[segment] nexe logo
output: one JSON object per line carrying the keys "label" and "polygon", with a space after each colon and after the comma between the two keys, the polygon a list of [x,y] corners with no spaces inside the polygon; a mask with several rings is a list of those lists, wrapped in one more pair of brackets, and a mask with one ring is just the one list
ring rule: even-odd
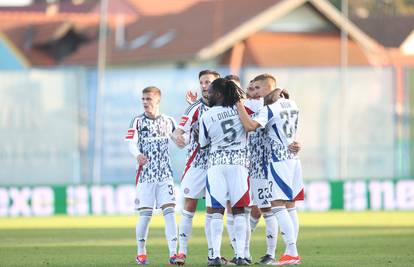
{"label": "nexe logo", "polygon": [[44,187],[28,188],[29,187],[18,188],[12,187],[7,189],[5,188],[0,188],[0,216],[46,216],[54,214],[54,193],[51,187]]}
{"label": "nexe logo", "polygon": [[301,210],[314,211],[327,211],[331,209],[335,209],[353,211],[376,210],[414,210],[414,180],[400,180],[396,181],[388,180],[354,180],[350,181],[318,181],[305,183],[305,201],[296,203]]}
{"label": "nexe logo", "polygon": [[374,210],[414,210],[414,180],[400,180],[396,182],[390,181],[379,181],[376,180],[367,182],[362,181],[344,182],[344,210],[365,210],[369,209]]}
{"label": "nexe logo", "polygon": [[96,215],[109,214],[133,214],[134,210],[135,186],[129,185],[120,185],[116,187],[109,185],[104,185],[100,186],[94,186],[90,187],[84,186],[69,186],[66,191],[67,199],[67,214],[72,215],[83,215],[92,214]]}
{"label": "nexe logo", "polygon": [[[90,186],[84,185],[65,186],[13,187],[0,187],[0,217],[29,216],[48,216],[58,214],[65,214],[77,216],[81,215],[128,214],[134,214],[135,185],[94,185]],[[414,180],[351,180],[349,181],[318,181],[308,182],[305,186],[305,201],[296,203],[301,210],[315,211],[325,211],[333,209],[353,211],[374,210],[414,210]]]}

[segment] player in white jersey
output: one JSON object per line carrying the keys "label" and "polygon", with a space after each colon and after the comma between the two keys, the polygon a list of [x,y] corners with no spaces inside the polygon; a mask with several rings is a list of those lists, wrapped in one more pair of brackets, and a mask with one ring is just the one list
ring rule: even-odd
{"label": "player in white jersey", "polygon": [[[188,149],[187,162],[181,180],[181,190],[185,200],[179,227],[179,252],[177,256],[177,261],[180,265],[184,264],[188,253],[187,252],[188,243],[192,230],[192,223],[196,208],[198,199],[203,198],[205,194],[207,168],[208,150],[201,150],[198,142],[199,124],[199,119],[204,112],[209,109],[208,103],[208,86],[216,79],[220,76],[218,72],[211,70],[204,70],[199,73],[199,79],[202,96],[201,98],[188,107],[181,119],[180,124],[174,132],[172,138],[177,145],[182,148],[188,145]],[[206,216],[205,230],[208,247],[208,260],[211,260],[212,254],[212,247],[210,237],[210,225],[211,217],[208,213]]]}
{"label": "player in white jersey", "polygon": [[[263,105],[263,99],[260,94],[260,91],[254,85],[254,80],[251,80],[248,85],[246,89],[246,95],[247,99],[245,102],[245,106],[247,101],[250,101],[257,104],[260,109]],[[252,232],[254,231],[257,225],[260,218],[261,214],[260,210],[252,197],[252,203],[250,215],[250,220],[249,224]],[[254,142],[259,140],[259,138],[255,138],[255,132],[251,132],[249,135],[249,149],[250,157],[256,157],[263,153],[258,153],[258,147],[262,147],[262,145],[259,145]],[[251,163],[249,170],[249,175],[250,179],[257,173],[261,173],[257,169],[255,170],[251,169],[252,165]],[[254,165],[254,168],[259,168],[263,165],[260,164],[261,158],[257,160],[252,160],[252,162],[258,163]],[[254,111],[257,112],[257,110]]]}
{"label": "player in white jersey", "polygon": [[[251,262],[249,249],[250,245],[250,231],[255,229],[262,212],[263,213],[265,222],[266,241],[267,245],[266,254],[257,262],[262,265],[269,265],[275,263],[275,252],[277,243],[277,233],[278,227],[276,218],[271,209],[271,205],[273,181],[267,179],[267,160],[264,140],[266,136],[264,128],[249,133],[249,141],[248,148],[250,163],[249,170],[250,184],[250,188],[252,200],[252,204],[251,208],[246,208],[246,214],[249,215],[252,210],[250,218],[247,222],[248,233],[247,233],[245,254],[247,260]],[[246,91],[248,99],[244,101],[245,108],[249,115],[256,113],[263,105],[263,96],[268,94],[276,86],[276,82],[268,79],[273,77],[266,75],[258,75],[255,79],[250,81]],[[296,141],[289,145],[289,150],[296,154],[299,151],[300,147]],[[240,86],[237,82],[237,76],[231,75],[224,77],[234,81]],[[228,220],[228,229],[230,229]],[[284,91],[285,95],[288,92]]]}
{"label": "player in white jersey", "polygon": [[136,185],[136,197],[135,202],[139,215],[139,219],[136,225],[137,252],[136,261],[139,265],[144,265],[148,264],[146,248],[146,242],[148,234],[150,220],[153,212],[154,206],[161,208],[165,219],[165,232],[168,244],[170,257],[169,264],[176,264],[177,236],[177,230],[174,211],[175,203],[175,197],[172,171],[168,146],[169,144],[169,137],[176,127],[174,118],[159,113],[161,91],[157,88],[152,86],[145,88],[142,92],[142,101],[144,109],[144,113],[134,118],[125,138],[129,143],[129,150],[136,160],[137,164]]}
{"label": "player in white jersey", "polygon": [[[265,142],[265,138],[266,134],[264,129],[257,129],[249,133],[249,150],[252,163],[250,167],[250,173],[251,192],[253,203],[252,214],[250,222],[252,229],[255,229],[261,214],[263,214],[265,225],[266,252],[264,256],[261,257],[257,263],[263,265],[270,265],[276,262],[275,258],[275,254],[277,242],[278,225],[277,220],[271,209],[271,201],[272,197],[273,181],[268,179],[267,174],[267,162]],[[260,108],[263,107],[263,96],[268,93],[267,91],[271,85],[267,83],[263,83],[255,78],[251,82],[251,87],[247,89],[253,96],[255,98],[247,101],[253,101],[260,102]],[[253,111],[257,114],[258,108]]]}
{"label": "player in white jersey", "polygon": [[[255,162],[254,167],[251,163],[249,170],[249,175],[250,179],[253,179],[253,176],[257,174],[261,175],[262,171],[257,169],[262,167],[264,165],[259,163],[262,162],[262,157],[258,156],[264,153],[260,153],[257,148],[261,148],[265,146],[259,143],[260,139],[255,136],[256,131],[249,133],[249,149],[250,157],[254,157],[259,158],[251,162]],[[248,101],[256,102],[260,108],[263,106],[263,99],[260,94],[260,91],[254,85],[254,80],[251,80],[248,85],[246,89],[246,94],[247,100],[244,102]],[[257,225],[261,215],[261,212],[257,205],[253,196],[252,197],[252,201],[253,203],[251,207],[250,218],[250,222],[249,222],[252,233],[254,231]]]}
{"label": "player in white jersey", "polygon": [[[263,142],[265,135],[264,129],[258,129],[249,133],[249,156],[251,163],[249,167],[250,186],[252,201],[251,216],[249,216],[249,220],[250,230],[254,230],[262,213],[265,221],[266,254],[258,260],[258,264],[264,265],[268,265],[277,261],[274,259],[277,239],[277,220],[271,210],[271,191],[273,183],[267,179],[266,166],[267,162],[265,154],[265,142]],[[247,88],[248,98],[244,103],[245,106],[250,107],[250,113],[248,108],[247,110],[249,115],[257,113],[260,108],[263,107],[263,96],[262,98],[260,87],[254,85],[256,81],[252,80]]]}
{"label": "player in white jersey", "polygon": [[[233,228],[234,230],[234,220],[233,215],[231,209],[231,205],[228,200],[226,207],[227,213],[227,219],[226,221],[227,225],[227,229],[230,241],[234,252],[234,256],[230,263],[234,263],[237,259],[236,254],[236,250],[234,233]],[[245,211],[247,223],[246,236],[246,247],[245,252],[246,258],[251,264],[251,259],[249,246],[250,242],[250,209],[246,207]],[[186,101],[192,106],[197,100],[197,94],[189,90],[186,94]],[[233,81],[239,88],[241,88],[240,79],[237,75],[228,75],[223,78]],[[256,101],[252,101],[253,106],[257,106]],[[258,107],[263,106],[262,101]]]}
{"label": "player in white jersey", "polygon": [[[265,128],[267,139],[267,150],[268,166],[267,170],[269,179],[274,181],[274,188],[272,204],[272,210],[277,217],[286,246],[285,252],[276,264],[280,265],[287,264],[300,264],[300,259],[296,247],[297,233],[295,233],[294,223],[292,217],[286,209],[290,206],[297,200],[303,200],[303,185],[300,162],[295,153],[289,151],[289,145],[293,143],[296,134],[298,109],[295,103],[291,100],[281,98],[271,105],[263,107],[259,112],[256,118],[252,120],[244,110],[243,104],[238,103],[237,108],[246,131],[252,131],[260,127]],[[271,96],[275,96],[275,100],[280,97],[281,91],[276,89]]]}
{"label": "player in white jersey", "polygon": [[[245,252],[246,260],[251,264],[250,249],[251,224],[255,228],[261,213],[264,214],[267,249],[265,255],[261,257],[258,263],[264,265],[275,263],[275,254],[278,228],[276,218],[271,209],[271,204],[273,181],[267,179],[267,160],[265,148],[265,129],[259,129],[249,133],[249,139],[248,150],[250,162],[249,168],[250,186],[252,201],[252,206],[245,209],[247,222],[246,245]],[[259,80],[251,80],[246,90],[248,99],[244,101],[245,108],[249,115],[256,113],[263,105],[263,95],[267,94],[272,85]],[[234,75],[229,75],[224,78],[232,80],[240,87],[239,79]],[[288,147],[297,154],[299,148],[298,144],[295,142]],[[229,219],[233,217],[228,215],[227,224],[230,235],[230,228]],[[250,210],[253,210],[252,215],[250,220]],[[236,262],[234,257],[231,262]],[[259,75],[258,78],[263,77]],[[234,247],[233,240],[232,247]]]}
{"label": "player in white jersey", "polygon": [[[230,202],[228,200],[226,209],[227,211],[227,217],[226,224],[229,237],[234,253],[234,256],[232,260],[229,261],[232,263],[236,263],[237,259],[236,246],[236,238],[234,234],[234,218],[233,216]],[[245,254],[245,258],[248,263],[252,263],[250,251],[250,239],[251,235],[250,220],[250,214],[251,210],[250,206],[245,208],[246,226],[246,231]],[[244,102],[249,113],[253,113],[259,109],[263,104],[259,101],[253,99]],[[223,78],[233,81],[240,89],[241,87],[240,78],[236,75],[228,75]],[[249,148],[248,151],[249,153]],[[249,170],[250,172],[250,167]]]}
{"label": "player in white jersey", "polygon": [[244,208],[250,205],[250,198],[248,180],[248,170],[247,137],[239,118],[234,104],[240,99],[240,88],[233,82],[223,78],[218,78],[209,86],[209,103],[212,107],[202,115],[200,123],[199,143],[202,148],[209,146],[210,151],[208,160],[207,181],[206,204],[211,209],[207,212],[212,215],[211,226],[211,237],[213,249],[213,256],[214,260],[208,266],[221,266],[221,256],[220,252],[223,228],[223,216],[227,201],[230,201],[234,218],[234,236],[236,237],[237,265],[248,265],[245,259],[246,219],[244,212]]}

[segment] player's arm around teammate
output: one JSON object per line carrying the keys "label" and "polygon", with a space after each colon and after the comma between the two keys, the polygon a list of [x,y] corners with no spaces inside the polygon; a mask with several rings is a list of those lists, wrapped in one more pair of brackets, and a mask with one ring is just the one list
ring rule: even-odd
{"label": "player's arm around teammate", "polygon": [[161,91],[157,88],[152,86],[144,89],[142,93],[142,104],[144,109],[144,113],[134,119],[126,137],[129,142],[129,149],[131,153],[136,159],[137,163],[136,186],[136,198],[135,202],[139,215],[139,219],[136,225],[137,255],[136,262],[140,265],[148,264],[148,260],[146,248],[146,242],[148,235],[149,225],[152,215],[154,206],[162,208],[163,213],[165,220],[165,230],[170,256],[169,263],[175,265],[177,245],[177,230],[175,218],[175,196],[171,165],[168,147],[169,137],[175,128],[175,122],[171,117],[160,114],[159,109],[161,97]]}
{"label": "player's arm around teammate", "polygon": [[[236,250],[235,239],[233,231],[234,227],[234,220],[233,215],[231,210],[232,210],[230,202],[228,201],[226,206],[227,214],[227,228],[230,241],[232,247],[234,251],[234,255],[236,255]],[[181,129],[174,134],[173,139],[181,146],[189,142],[182,137],[190,135],[185,135],[185,132]],[[185,97],[186,101],[190,104],[190,106],[194,104],[197,100],[198,94],[193,92],[192,90],[187,90]],[[235,75],[228,75],[223,78],[233,81],[236,85],[240,87],[240,78]],[[196,128],[192,131],[194,131],[194,135],[195,139],[198,139],[199,130]],[[246,231],[247,235],[248,241],[250,237],[250,226]],[[248,245],[246,249],[249,260],[250,258],[250,253]],[[246,209],[246,219],[249,223],[249,213],[247,214],[248,209]],[[234,258],[229,262],[233,263],[236,261],[236,257],[232,257]],[[224,263],[227,263],[227,260],[225,258],[221,258]],[[200,86],[203,87],[203,81],[200,81]],[[186,119],[181,120],[184,122]],[[205,82],[204,85],[208,85]],[[180,253],[178,257],[181,257]],[[209,214],[206,216],[210,216]],[[208,228],[208,224],[206,228]]]}
{"label": "player's arm around teammate", "polygon": [[207,180],[206,206],[210,208],[207,212],[212,216],[211,225],[211,236],[214,261],[209,265],[216,266],[221,264],[220,258],[221,258],[220,250],[223,230],[223,216],[227,201],[230,200],[232,211],[234,218],[234,236],[236,237],[237,265],[247,265],[245,257],[246,227],[246,219],[244,213],[244,208],[250,204],[250,200],[248,187],[247,150],[247,138],[236,112],[234,104],[240,98],[239,89],[234,82],[225,79],[219,78],[210,85],[209,92],[209,103],[211,107],[201,118],[200,125],[199,142],[202,147],[206,146],[210,143],[210,152],[208,161]]}
{"label": "player's arm around teammate", "polygon": [[[288,144],[292,143],[296,132],[298,111],[296,105],[290,100],[278,101],[283,95],[281,90],[276,89],[265,98],[265,102],[269,104],[260,110],[258,116],[253,120],[249,118],[242,108],[239,102],[237,106],[241,120],[246,131],[251,131],[261,127],[266,127],[269,145],[269,151],[268,174],[271,180],[275,181],[275,190],[272,202],[272,210],[278,219],[283,238],[285,242],[286,248],[284,253],[279,260],[278,264],[297,264],[301,262],[296,248],[297,232],[295,234],[295,221],[289,213],[287,209],[296,199],[300,200],[303,193],[303,185],[299,160],[295,158],[294,153],[289,152]],[[288,118],[296,118],[291,123]]]}

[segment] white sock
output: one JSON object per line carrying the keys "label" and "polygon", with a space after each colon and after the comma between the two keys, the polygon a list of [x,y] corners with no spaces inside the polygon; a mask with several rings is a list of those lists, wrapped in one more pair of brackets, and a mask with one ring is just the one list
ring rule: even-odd
{"label": "white sock", "polygon": [[175,217],[174,207],[168,207],[164,209],[163,208],[163,213],[165,221],[165,233],[168,244],[170,257],[176,254],[177,252],[177,227]]}
{"label": "white sock", "polygon": [[292,222],[285,206],[279,206],[277,207],[272,208],[272,210],[276,216],[280,227],[281,234],[286,246],[285,255],[296,256],[298,256],[297,248],[296,247],[295,236]]}
{"label": "white sock", "polygon": [[236,251],[237,257],[245,258],[245,253],[246,233],[246,219],[244,213],[240,214],[238,214],[234,215],[234,235],[236,239]]}
{"label": "white sock", "polygon": [[236,243],[234,235],[234,218],[232,214],[227,213],[227,229],[228,233],[232,248],[233,248],[234,254],[235,256],[236,254]]}
{"label": "white sock", "polygon": [[211,230],[211,224],[212,214],[206,214],[205,223],[205,233],[207,241],[208,249],[208,258],[213,258],[213,249],[211,235],[212,237]]}
{"label": "white sock", "polygon": [[275,256],[275,252],[277,244],[278,229],[278,225],[276,217],[271,210],[268,212],[262,213],[265,221],[265,229],[266,239],[267,249],[266,254],[268,254],[272,256],[273,259]]}
{"label": "white sock", "polygon": [[297,242],[299,230],[299,222],[298,218],[297,211],[296,207],[292,207],[294,208],[288,208],[287,210],[291,219],[293,225],[295,236],[295,242]]}
{"label": "white sock", "polygon": [[251,232],[255,231],[256,228],[260,218],[255,218],[251,216],[250,217],[250,224]]}
{"label": "white sock", "polygon": [[219,213],[214,213],[209,215],[211,215],[210,223],[211,225],[211,238],[213,254],[211,258],[215,258],[217,257],[221,258],[221,254],[220,253],[222,237],[223,229],[223,215]]}
{"label": "white sock", "polygon": [[136,225],[136,232],[137,250],[137,254],[140,255],[147,254],[146,251],[146,241],[148,234],[149,229],[149,225],[152,215],[152,209],[143,209],[139,211],[139,219]]}
{"label": "white sock", "polygon": [[250,223],[250,215],[251,209],[249,208],[245,208],[245,212],[246,228],[246,234],[245,251],[245,258],[251,259],[250,248],[251,230]]}
{"label": "white sock", "polygon": [[194,212],[189,212],[185,210],[183,210],[179,227],[179,253],[183,253],[183,254],[187,255],[188,241],[190,239],[192,231],[192,225],[194,214]]}

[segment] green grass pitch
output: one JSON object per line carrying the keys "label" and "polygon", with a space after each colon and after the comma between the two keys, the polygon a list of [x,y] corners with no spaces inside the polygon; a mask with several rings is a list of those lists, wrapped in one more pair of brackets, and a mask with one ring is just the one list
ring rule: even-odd
{"label": "green grass pitch", "polygon": [[[136,216],[113,216],[32,218],[0,218],[0,266],[135,266],[134,258],[136,252],[135,237],[135,228]],[[301,226],[298,243],[298,248],[303,261],[302,266],[414,266],[414,212],[329,212],[327,213],[300,213]],[[157,215],[152,218],[147,248],[151,266],[167,266],[168,255],[166,242],[164,237],[163,216]],[[204,217],[201,212],[195,215],[193,235],[189,245],[189,254],[186,266],[206,266],[207,250],[203,227]],[[251,248],[252,256],[257,260],[265,251],[264,229],[262,219],[258,228],[253,234]],[[226,232],[222,244],[222,255],[230,258],[232,254]],[[277,254],[280,255],[284,247],[283,242],[279,236]]]}

